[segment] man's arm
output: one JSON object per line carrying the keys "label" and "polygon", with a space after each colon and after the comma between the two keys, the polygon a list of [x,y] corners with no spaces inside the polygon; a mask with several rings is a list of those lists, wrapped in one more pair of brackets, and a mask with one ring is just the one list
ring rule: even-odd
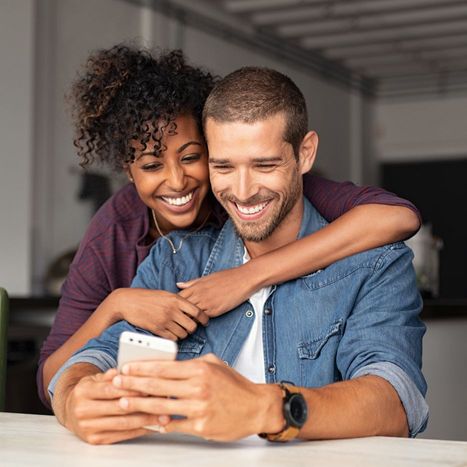
{"label": "man's arm", "polygon": [[[353,311],[347,322],[337,355],[337,366],[345,381],[318,388],[302,388],[309,407],[309,418],[299,435],[305,439],[336,438],[377,435],[415,436],[426,422],[429,411],[423,397],[426,386],[421,370],[421,340],[425,329],[418,317],[421,305],[412,268],[410,251],[401,245],[393,245],[385,250],[375,263],[372,275],[362,288]],[[259,432],[279,432],[283,426],[281,392],[276,385],[257,385],[247,380],[212,355],[187,362],[166,362],[130,364],[123,372],[129,376],[119,376],[112,381],[118,388],[141,391],[144,387],[152,397],[124,398],[120,403],[125,410],[168,415],[175,413],[186,416],[184,420],[161,419],[168,431],[180,431],[218,440],[231,440]],[[165,399],[171,395],[178,399]]]}
{"label": "man's arm", "polygon": [[117,403],[120,397],[136,396],[135,392],[119,389],[112,385],[112,378],[118,374],[114,368],[102,374],[93,364],[81,363],[72,366],[64,372],[55,387],[55,392],[52,405],[55,414],[59,422],[82,439],[91,444],[109,444],[141,436],[149,432],[142,426],[157,424],[157,417],[146,414],[124,413]]}
{"label": "man's arm", "polygon": [[[116,388],[138,391],[144,390],[152,397],[123,397],[119,403],[121,408],[129,412],[139,411],[151,414],[161,414],[159,422],[167,432],[182,432],[220,441],[230,441],[261,432],[276,433],[282,430],[285,422],[282,413],[282,392],[277,385],[252,383],[213,355],[208,355],[199,359],[180,362],[148,362],[132,363],[123,371],[128,375],[119,375],[112,380]],[[316,389],[300,388],[308,404],[309,416],[299,435],[303,439],[347,438],[378,435],[385,436],[407,436],[408,432],[406,415],[396,391],[388,382],[377,376],[365,376],[350,381],[340,382]],[[174,413],[185,416],[183,420],[171,420],[170,415]]]}

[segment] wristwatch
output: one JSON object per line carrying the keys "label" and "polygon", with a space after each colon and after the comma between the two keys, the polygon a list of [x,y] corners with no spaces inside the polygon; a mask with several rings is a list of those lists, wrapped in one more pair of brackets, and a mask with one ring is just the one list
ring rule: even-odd
{"label": "wristwatch", "polygon": [[307,419],[308,413],[307,405],[304,397],[293,384],[284,381],[278,384],[283,393],[283,414],[285,421],[285,426],[280,432],[272,434],[266,433],[259,434],[259,436],[273,442],[275,441],[284,442],[288,441],[297,437],[301,428],[302,428]]}

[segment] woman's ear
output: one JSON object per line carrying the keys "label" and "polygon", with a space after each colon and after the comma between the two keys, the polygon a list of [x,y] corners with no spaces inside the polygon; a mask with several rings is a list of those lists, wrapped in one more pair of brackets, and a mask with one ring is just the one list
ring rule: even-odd
{"label": "woman's ear", "polygon": [[131,173],[130,166],[129,164],[125,164],[123,168],[123,169],[127,176],[129,181],[132,183],[134,183],[134,181],[133,177]]}
{"label": "woman's ear", "polygon": [[309,131],[304,137],[300,146],[299,155],[299,162],[301,173],[302,175],[308,172],[312,167],[314,163],[316,156],[318,147],[319,139],[317,133],[314,131]]}

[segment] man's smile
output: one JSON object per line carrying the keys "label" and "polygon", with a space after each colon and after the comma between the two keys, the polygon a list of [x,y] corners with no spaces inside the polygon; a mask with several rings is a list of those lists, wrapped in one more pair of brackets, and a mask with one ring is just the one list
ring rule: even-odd
{"label": "man's smile", "polygon": [[236,213],[240,219],[245,220],[255,220],[261,217],[268,211],[268,207],[272,200],[268,200],[260,203],[254,204],[249,204],[249,205],[237,203],[232,201],[231,203],[234,207]]}

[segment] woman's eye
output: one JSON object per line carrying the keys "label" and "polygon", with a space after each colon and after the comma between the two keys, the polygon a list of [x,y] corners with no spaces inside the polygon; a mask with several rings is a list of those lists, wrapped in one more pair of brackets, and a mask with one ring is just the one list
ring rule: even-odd
{"label": "woman's eye", "polygon": [[200,160],[201,156],[200,154],[191,154],[183,157],[182,160],[183,163],[188,163]]}
{"label": "woman's eye", "polygon": [[141,167],[145,171],[154,171],[160,169],[162,166],[162,164],[153,163],[147,164]]}

